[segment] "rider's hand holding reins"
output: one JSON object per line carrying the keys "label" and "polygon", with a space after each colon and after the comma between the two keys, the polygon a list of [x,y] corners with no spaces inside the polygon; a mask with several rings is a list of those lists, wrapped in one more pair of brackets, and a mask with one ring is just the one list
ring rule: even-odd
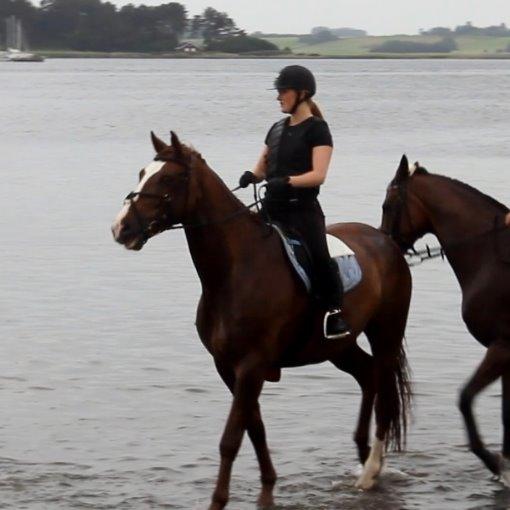
{"label": "rider's hand holding reins", "polygon": [[289,177],[285,176],[286,177],[276,177],[272,178],[267,181],[267,191],[273,194],[280,194],[286,191],[290,188]]}
{"label": "rider's hand holding reins", "polygon": [[239,185],[241,188],[245,188],[249,186],[251,184],[258,182],[258,180],[254,173],[250,171],[245,171],[241,176],[239,180]]}

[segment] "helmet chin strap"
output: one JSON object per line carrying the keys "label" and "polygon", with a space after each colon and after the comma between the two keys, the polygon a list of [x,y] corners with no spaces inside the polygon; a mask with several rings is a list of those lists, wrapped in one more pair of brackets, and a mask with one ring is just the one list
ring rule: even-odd
{"label": "helmet chin strap", "polygon": [[306,92],[302,98],[300,98],[300,92],[302,91],[298,91],[298,95],[294,104],[292,108],[289,113],[292,115],[296,112],[300,104],[308,100],[309,98],[308,94]]}

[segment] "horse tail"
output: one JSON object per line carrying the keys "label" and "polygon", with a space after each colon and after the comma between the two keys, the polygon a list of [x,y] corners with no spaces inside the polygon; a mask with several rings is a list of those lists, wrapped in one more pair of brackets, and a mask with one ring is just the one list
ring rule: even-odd
{"label": "horse tail", "polygon": [[405,349],[404,343],[401,343],[398,354],[394,359],[386,373],[381,374],[381,384],[377,398],[382,400],[383,406],[388,409],[388,426],[386,438],[386,442],[387,448],[396,451],[402,451],[406,446],[406,441],[408,425],[408,421],[410,413],[412,396],[412,386],[410,380],[410,370]]}
{"label": "horse tail", "polygon": [[410,370],[406,354],[404,333],[407,315],[403,317],[400,313],[397,320],[395,314],[388,313],[371,323],[366,332],[371,345],[375,364],[375,372],[376,396],[375,407],[378,437],[385,440],[387,449],[398,451],[405,449],[408,424],[412,398],[412,386],[410,380]]}
{"label": "horse tail", "polygon": [[376,322],[378,340],[376,348],[373,352],[376,365],[380,369],[375,375],[380,377],[376,382],[377,386],[376,409],[382,418],[383,428],[385,432],[386,448],[395,451],[401,451],[405,449],[412,399],[411,373],[407,358],[405,333],[407,322],[412,289],[412,282],[409,267],[399,252],[396,258],[397,266],[395,270],[399,277],[397,282],[388,289],[390,294],[382,300],[383,306],[379,313]]}

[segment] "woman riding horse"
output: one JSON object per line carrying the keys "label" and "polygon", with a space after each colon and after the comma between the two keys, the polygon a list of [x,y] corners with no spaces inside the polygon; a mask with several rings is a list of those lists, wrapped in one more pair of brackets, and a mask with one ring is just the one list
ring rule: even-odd
{"label": "woman riding horse", "polygon": [[325,318],[326,338],[342,338],[348,336],[350,330],[341,315],[343,288],[337,265],[330,257],[326,240],[326,229],[324,215],[317,199],[320,186],[324,183],[332,154],[333,144],[331,133],[319,109],[312,99],[316,92],[316,82],[312,73],[304,66],[292,65],[284,68],[275,81],[275,88],[278,92],[277,99],[280,103],[282,113],[291,114],[273,125],[266,136],[264,148],[253,172],[247,171],[241,177],[239,183],[242,188],[267,178],[267,192],[264,199],[263,212],[270,220],[298,233],[305,242],[312,259],[314,274],[314,290],[321,296],[328,311]]}
{"label": "woman riding horse", "polygon": [[[363,274],[361,282],[346,294],[344,312],[349,321],[351,334],[342,342],[324,342],[323,311],[309,295],[290,264],[279,235],[237,199],[199,153],[181,143],[176,134],[172,133],[171,146],[152,135],[156,158],[140,172],[138,186],[127,198],[112,227],[115,240],[131,250],[140,250],[151,237],[173,228],[184,228],[191,256],[201,282],[202,293],[197,310],[196,325],[200,339],[212,357],[218,373],[232,394],[232,404],[220,443],[220,467],[209,510],[222,510],[228,502],[232,467],[246,432],[253,444],[259,464],[262,485],[258,503],[265,508],[271,507],[276,476],[268,446],[259,403],[259,399],[265,380],[278,381],[281,368],[314,364],[329,361],[355,378],[362,391],[360,410],[354,438],[363,470],[355,486],[370,490],[382,468],[384,453],[388,444],[398,449],[405,443],[407,416],[411,396],[403,341],[411,294],[410,269],[395,243],[377,229],[358,223],[337,224],[328,227],[329,233],[344,240],[355,253]],[[364,331],[372,350],[370,355],[356,344],[356,339]],[[369,443],[371,417],[374,411],[376,424],[373,444]],[[323,414],[314,418],[321,421]]]}

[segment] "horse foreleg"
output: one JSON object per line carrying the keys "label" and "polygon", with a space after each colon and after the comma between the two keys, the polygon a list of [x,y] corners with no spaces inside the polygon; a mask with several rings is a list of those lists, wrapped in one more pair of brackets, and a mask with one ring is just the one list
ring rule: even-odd
{"label": "horse foreleg", "polygon": [[503,466],[501,474],[503,482],[510,487],[510,370],[507,369],[502,377],[502,413],[504,433],[503,434],[503,447],[502,451],[503,457]]}
{"label": "horse foreleg", "polygon": [[508,368],[510,364],[510,350],[506,344],[497,341],[490,345],[482,362],[466,385],[461,389],[459,400],[459,407],[464,419],[471,451],[482,460],[482,461],[491,472],[499,476],[501,473],[501,459],[495,454],[486,449],[477,428],[472,409],[472,404],[474,399],[480,392],[504,373]]}
{"label": "horse foreleg", "polygon": [[374,385],[373,358],[356,344],[353,344],[353,346],[341,352],[338,358],[332,358],[331,361],[337,368],[353,376],[361,388],[362,396],[357,426],[354,435],[354,440],[356,444],[358,452],[358,457],[362,465],[366,462],[370,451],[369,442],[369,431],[375,395]]}
{"label": "horse foreleg", "polygon": [[[265,429],[260,410],[258,401],[250,416],[247,426],[247,431],[254,448],[258,461],[260,467],[262,488],[259,496],[258,503],[262,508],[271,506],[273,503],[273,491],[277,478],[276,472],[272,463],[266,439]],[[235,383],[236,378],[234,371],[219,364],[216,367],[222,379],[233,394]]]}
{"label": "horse foreleg", "polygon": [[215,490],[212,497],[212,501],[209,510],[221,510],[226,506],[229,496],[229,488],[233,463],[240,448],[245,430],[252,422],[253,411],[258,405],[258,399],[264,382],[263,371],[250,367],[241,367],[237,372],[233,389],[233,402],[220,443],[220,467]]}
{"label": "horse foreleg", "polygon": [[255,450],[260,468],[261,474],[261,482],[262,486],[258,501],[259,506],[263,508],[272,506],[274,502],[273,497],[273,491],[277,477],[276,472],[273,466],[267,444],[265,430],[260,411],[260,407],[257,402],[256,408],[251,414],[248,426],[248,433]]}

